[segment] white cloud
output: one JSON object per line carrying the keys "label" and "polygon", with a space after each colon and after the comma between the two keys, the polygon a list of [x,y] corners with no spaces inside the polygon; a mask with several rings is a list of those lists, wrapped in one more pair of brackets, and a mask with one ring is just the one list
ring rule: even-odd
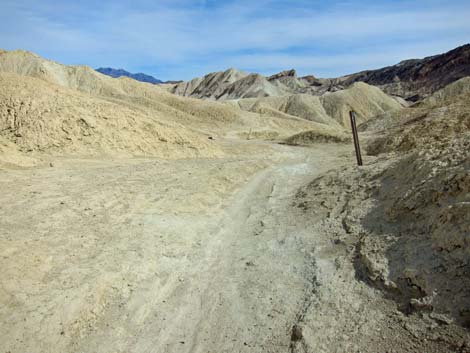
{"label": "white cloud", "polygon": [[301,1],[284,2],[271,0],[251,1],[235,1],[213,7],[209,1],[169,0],[141,1],[138,6],[126,1],[105,3],[94,8],[87,3],[56,3],[50,0],[41,2],[5,0],[0,6],[0,47],[28,49],[67,63],[117,66],[132,70],[159,68],[154,73],[163,78],[189,78],[204,72],[233,66],[262,72],[273,71],[291,67],[323,76],[342,73],[371,66],[390,64],[409,57],[434,54],[464,43],[470,36],[470,5],[463,2],[445,3],[437,1],[415,1],[416,6],[404,6],[399,0],[395,5],[378,1],[374,5],[351,1],[344,1],[318,7],[321,2]]}

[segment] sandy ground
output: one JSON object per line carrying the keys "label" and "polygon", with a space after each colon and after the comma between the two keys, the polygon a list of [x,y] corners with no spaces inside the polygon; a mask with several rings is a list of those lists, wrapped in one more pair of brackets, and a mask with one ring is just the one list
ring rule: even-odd
{"label": "sandy ground", "polygon": [[231,158],[167,161],[150,159],[110,160],[54,160],[52,167],[0,171],[0,352],[345,352],[440,351],[441,346],[424,342],[405,328],[415,318],[405,318],[393,302],[383,298],[381,292],[356,277],[353,258],[354,247],[343,241],[334,226],[314,217],[310,219],[294,201],[299,189],[327,170],[353,164],[351,145],[324,144],[306,148],[240,140],[224,146]]}

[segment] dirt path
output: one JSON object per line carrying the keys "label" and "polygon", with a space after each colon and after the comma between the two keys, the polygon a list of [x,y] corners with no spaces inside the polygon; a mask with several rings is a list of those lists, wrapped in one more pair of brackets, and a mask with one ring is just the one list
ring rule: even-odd
{"label": "dirt path", "polygon": [[294,220],[289,215],[289,207],[296,190],[316,173],[337,164],[344,149],[326,145],[314,150],[274,145],[255,155],[215,160],[194,160],[167,162],[146,160],[118,161],[58,161],[53,168],[1,172],[2,199],[1,216],[1,322],[0,338],[2,352],[38,351],[43,352],[127,352],[288,351],[290,344],[291,329],[306,304],[304,298],[313,283],[315,263],[310,250],[296,234]]}
{"label": "dirt path", "polygon": [[[296,226],[289,217],[292,198],[300,185],[334,161],[336,156],[327,156],[327,151],[312,154],[307,150],[298,149],[296,158],[284,163],[270,167],[258,173],[240,190],[232,198],[231,206],[225,210],[216,232],[212,235],[203,257],[204,266],[193,269],[189,275],[189,289],[182,300],[190,305],[178,309],[178,316],[169,321],[167,332],[155,338],[153,347],[160,347],[159,351],[210,352],[232,352],[289,351],[292,326],[305,305],[304,299],[306,291],[310,291],[314,275],[313,261],[302,240],[295,233]],[[168,337],[168,332],[184,333],[178,343],[173,337]]]}

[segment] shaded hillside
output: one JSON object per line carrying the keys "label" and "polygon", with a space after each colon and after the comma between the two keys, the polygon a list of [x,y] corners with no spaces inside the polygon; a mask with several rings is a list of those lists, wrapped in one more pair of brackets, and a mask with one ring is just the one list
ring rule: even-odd
{"label": "shaded hillside", "polygon": [[123,77],[128,77],[136,80],[142,82],[150,83],[155,84],[163,83],[164,82],[152,76],[142,73],[136,73],[134,74],[122,69],[106,68],[97,68],[96,71],[108,76],[115,78]]}
{"label": "shaded hillside", "polygon": [[362,81],[372,85],[381,87],[383,91],[389,94],[396,95],[415,101],[424,97],[463,77],[470,75],[470,43],[450,51],[444,54],[433,56],[422,59],[405,60],[396,65],[376,70],[365,71],[339,78],[337,82],[347,86],[354,82]]}
{"label": "shaded hillside", "polygon": [[[374,196],[379,200],[379,207],[368,215],[364,222],[370,231],[379,231],[369,226],[375,217],[385,218],[388,228],[393,230],[395,238],[390,244],[377,246],[377,241],[371,237],[364,242],[361,249],[366,273],[372,280],[394,294],[396,300],[416,311],[432,310],[445,313],[467,328],[470,323],[468,310],[470,281],[468,263],[470,208],[470,162],[468,156],[470,141],[470,93],[468,80],[462,80],[458,83],[460,94],[442,99],[446,92],[454,91],[455,84],[432,96],[438,96],[413,108],[405,108],[401,119],[397,119],[392,127],[380,132],[379,136],[368,145],[367,152],[373,155],[387,154],[388,158],[396,157],[397,161],[385,170],[380,179],[382,183]],[[383,255],[389,262],[384,268],[377,261],[378,255]],[[412,284],[420,282],[417,290]]]}

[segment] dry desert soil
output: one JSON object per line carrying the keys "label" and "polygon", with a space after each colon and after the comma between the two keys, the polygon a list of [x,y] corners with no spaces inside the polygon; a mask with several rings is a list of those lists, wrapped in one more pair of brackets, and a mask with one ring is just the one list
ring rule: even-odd
{"label": "dry desert soil", "polygon": [[[426,352],[465,351],[469,333],[444,319],[405,314],[397,308],[395,301],[385,298],[380,291],[358,277],[355,269],[356,249],[334,217],[332,224],[306,214],[295,203],[299,188],[329,170],[344,167],[355,168],[351,146],[342,144],[318,144],[313,148],[286,146],[264,142],[228,140],[224,145],[233,155],[227,158],[167,161],[151,159],[108,160],[58,159],[40,168],[0,171],[2,198],[0,213],[2,283],[0,297],[7,306],[2,305],[0,337],[2,352],[354,352]],[[339,204],[334,192],[317,189],[324,194],[323,206]]]}

